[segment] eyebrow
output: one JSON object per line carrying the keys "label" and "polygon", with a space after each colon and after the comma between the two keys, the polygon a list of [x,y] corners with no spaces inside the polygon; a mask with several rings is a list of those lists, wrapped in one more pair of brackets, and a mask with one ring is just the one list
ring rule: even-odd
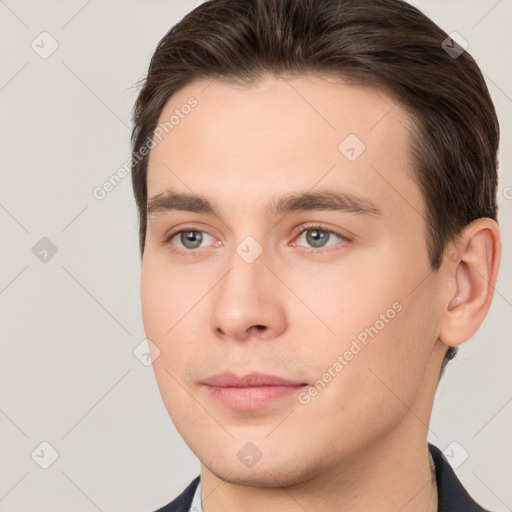
{"label": "eyebrow", "polygon": [[[268,202],[265,206],[265,211],[269,214],[276,216],[293,212],[310,211],[342,211],[359,215],[382,216],[382,209],[367,198],[343,191],[338,191],[330,189],[318,189],[314,192],[293,192]],[[174,210],[204,213],[218,216],[219,213],[209,199],[200,195],[176,192],[172,189],[166,189],[165,191],[150,198],[147,203],[147,215],[153,215]]]}

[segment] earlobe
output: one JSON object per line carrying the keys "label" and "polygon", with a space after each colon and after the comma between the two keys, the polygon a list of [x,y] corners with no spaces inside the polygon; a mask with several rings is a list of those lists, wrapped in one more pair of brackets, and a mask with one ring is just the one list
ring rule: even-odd
{"label": "earlobe", "polygon": [[[501,254],[501,245],[498,224],[490,218],[479,218],[466,226],[458,239],[456,257],[453,250],[448,252],[453,256],[444,259],[443,263],[446,267],[450,284],[447,288],[446,297],[446,306],[440,320],[439,337],[444,344],[451,346],[457,346],[471,338],[481,325],[488,311],[491,304],[497,278]],[[455,282],[455,291],[452,287]]]}

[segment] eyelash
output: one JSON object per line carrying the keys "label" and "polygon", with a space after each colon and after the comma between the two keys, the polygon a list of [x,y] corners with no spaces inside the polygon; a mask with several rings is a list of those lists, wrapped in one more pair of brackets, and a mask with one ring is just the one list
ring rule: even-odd
{"label": "eyelash", "polygon": [[[191,227],[184,228],[171,232],[165,239],[164,244],[169,246],[173,252],[184,255],[195,256],[203,249],[177,249],[170,241],[177,235],[184,232],[194,232],[205,233],[208,235],[213,237],[214,236],[204,230],[189,226]],[[294,239],[296,239],[306,231],[313,231],[315,230],[327,233],[330,235],[334,235],[340,238],[342,242],[351,242],[351,240],[347,237],[338,232],[328,228],[319,222],[315,224],[304,224],[298,227],[299,232]],[[310,253],[323,253],[330,252],[337,249],[334,247],[338,244],[325,248],[308,248],[301,245],[302,249]]]}

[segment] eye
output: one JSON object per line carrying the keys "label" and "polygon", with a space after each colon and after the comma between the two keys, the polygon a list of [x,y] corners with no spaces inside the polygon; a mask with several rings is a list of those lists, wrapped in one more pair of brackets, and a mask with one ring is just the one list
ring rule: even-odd
{"label": "eye", "polygon": [[337,232],[330,229],[328,229],[321,225],[300,226],[302,230],[297,238],[298,241],[303,240],[313,249],[317,249],[331,246],[336,244],[335,238],[337,238],[341,241],[350,242],[348,238]]}
{"label": "eye", "polygon": [[[192,253],[201,247],[202,242],[209,237],[210,239],[214,240],[214,237],[204,231],[192,229],[187,229],[175,232],[169,235],[166,242],[172,246],[176,246],[182,252]],[[176,239],[176,241],[172,240]]]}

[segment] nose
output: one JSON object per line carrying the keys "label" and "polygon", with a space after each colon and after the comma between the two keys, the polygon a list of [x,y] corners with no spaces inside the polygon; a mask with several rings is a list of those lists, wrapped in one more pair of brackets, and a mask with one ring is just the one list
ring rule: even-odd
{"label": "nose", "polygon": [[284,303],[286,296],[279,280],[267,265],[268,261],[264,253],[250,263],[243,260],[236,252],[230,261],[231,265],[228,272],[219,284],[213,297],[213,307],[210,319],[211,327],[217,336],[227,340],[244,341],[251,339],[271,339],[283,333],[286,328],[286,308]]}

